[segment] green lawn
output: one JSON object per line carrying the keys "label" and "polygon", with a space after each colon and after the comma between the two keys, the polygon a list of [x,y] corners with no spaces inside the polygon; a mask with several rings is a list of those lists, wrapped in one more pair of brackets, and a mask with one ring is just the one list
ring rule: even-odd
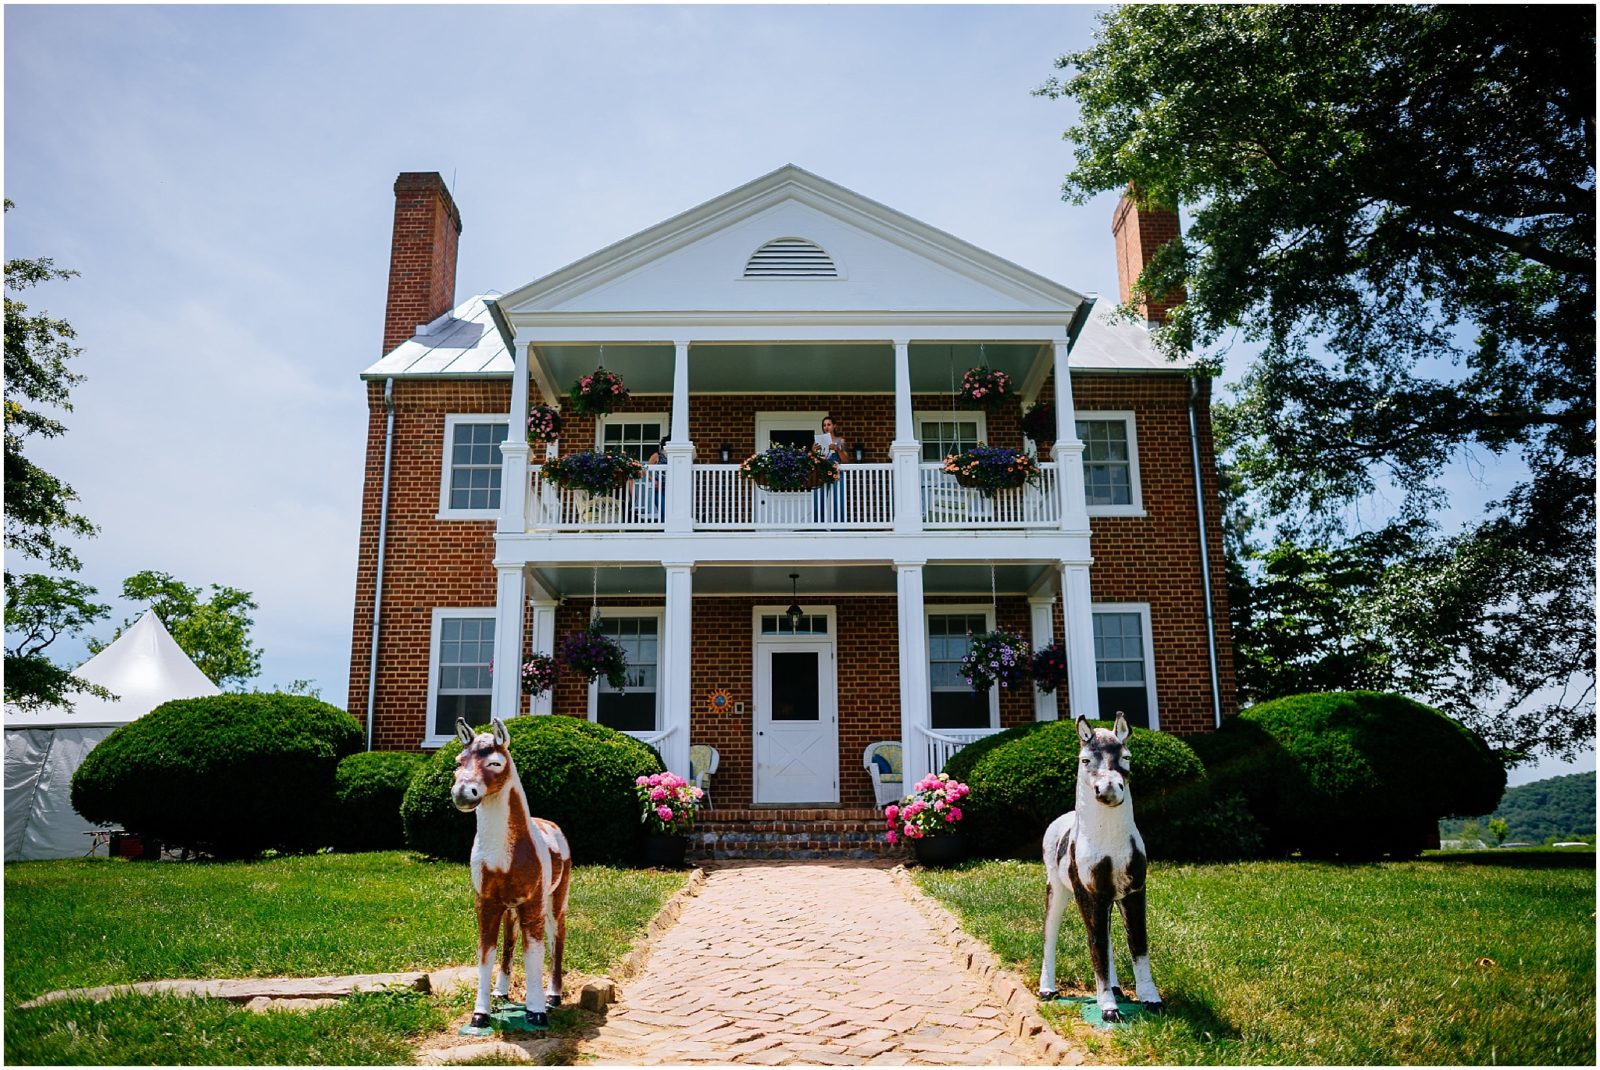
{"label": "green lawn", "polygon": [[[408,1037],[438,1030],[461,1008],[444,998],[402,993],[359,997],[321,1011],[257,1015],[220,1001],[126,996],[100,1004],[73,1002],[20,1012],[15,1005],[49,990],[170,978],[321,975],[433,968],[471,962],[476,938],[471,882],[465,864],[423,862],[401,852],[304,856],[245,863],[132,863],[110,860],[15,863],[5,865],[5,1057],[9,1063],[370,1063],[409,1062]],[[666,898],[684,884],[685,875],[579,866],[573,877],[565,964],[570,971],[604,973],[628,950]]]}
{"label": "green lawn", "polygon": [[[1088,1039],[1105,1061],[1166,1064],[1592,1064],[1595,1051],[1595,857],[1526,852],[1493,858],[1436,856],[1413,862],[1355,865],[1296,862],[1152,866],[1149,881],[1152,968],[1169,1013]],[[1036,985],[1042,955],[1043,871],[1038,863],[996,862],[918,874],[923,888],[943,901],[1012,968]],[[1093,989],[1081,922],[1069,907],[1058,954],[1060,986]],[[1119,920],[1116,924],[1119,972],[1131,981]],[[1074,1027],[1048,1007],[1064,1032]]]}

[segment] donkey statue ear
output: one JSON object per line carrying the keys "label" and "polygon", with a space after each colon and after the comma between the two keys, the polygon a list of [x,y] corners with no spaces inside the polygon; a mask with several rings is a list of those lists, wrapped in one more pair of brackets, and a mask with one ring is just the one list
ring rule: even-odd
{"label": "donkey statue ear", "polygon": [[1086,744],[1092,739],[1093,730],[1086,717],[1079,715],[1076,720],[1077,731],[1081,741]]}
{"label": "donkey statue ear", "polygon": [[1115,737],[1119,743],[1125,742],[1131,734],[1131,730],[1123,712],[1119,711],[1116,716],[1113,731]]}
{"label": "donkey statue ear", "polygon": [[457,717],[457,736],[464,745],[470,745],[475,737],[471,728],[467,723],[464,718]]}
{"label": "donkey statue ear", "polygon": [[495,740],[498,746],[505,746],[509,740],[509,733],[503,721],[497,717],[492,720],[492,726]]}

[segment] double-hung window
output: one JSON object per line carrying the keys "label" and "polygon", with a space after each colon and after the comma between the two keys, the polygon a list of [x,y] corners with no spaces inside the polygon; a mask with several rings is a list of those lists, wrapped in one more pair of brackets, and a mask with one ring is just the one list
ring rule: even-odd
{"label": "double-hung window", "polygon": [[998,726],[998,700],[996,687],[978,694],[959,672],[961,661],[970,648],[969,636],[992,630],[990,611],[986,608],[960,606],[931,608],[927,614],[930,702],[930,727],[935,730],[962,729],[984,729]]}
{"label": "double-hung window", "polygon": [[661,612],[635,609],[601,610],[600,631],[618,643],[625,653],[628,665],[625,688],[615,689],[603,678],[591,685],[589,712],[591,721],[622,731],[634,733],[651,733],[659,730],[659,677]]}
{"label": "double-hung window", "polygon": [[665,434],[666,416],[621,419],[604,417],[599,424],[597,447],[603,450],[623,453],[641,462],[647,462]]}
{"label": "double-hung window", "polygon": [[986,430],[984,414],[968,412],[919,412],[915,414],[917,436],[921,446],[921,461],[929,463],[942,462],[946,456],[965,451],[984,441]]}
{"label": "double-hung window", "polygon": [[1095,604],[1092,615],[1098,699],[1101,717],[1110,721],[1119,711],[1125,714],[1130,725],[1148,728],[1159,728],[1154,680],[1149,605],[1141,603],[1124,604]]}
{"label": "double-hung window", "polygon": [[484,414],[449,414],[445,419],[440,511],[440,519],[490,519],[499,511],[501,500],[502,457],[500,445],[507,437],[509,424],[506,419]]}
{"label": "double-hung window", "polygon": [[1078,436],[1084,443],[1083,461],[1087,509],[1090,515],[1144,515],[1139,476],[1135,418],[1132,412],[1078,413],[1076,424]]}
{"label": "double-hung window", "polygon": [[429,680],[430,711],[428,737],[423,740],[423,746],[440,746],[456,734],[456,718],[463,718],[473,727],[488,723],[491,711],[491,688],[496,618],[494,608],[442,608],[433,610]]}

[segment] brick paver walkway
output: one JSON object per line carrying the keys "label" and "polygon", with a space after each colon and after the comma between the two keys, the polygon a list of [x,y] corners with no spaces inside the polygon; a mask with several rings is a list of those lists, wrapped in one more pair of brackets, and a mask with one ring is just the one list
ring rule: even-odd
{"label": "brick paver walkway", "polygon": [[1007,1034],[1001,1012],[989,990],[969,975],[881,866],[857,863],[725,863],[710,871],[704,888],[652,950],[645,973],[627,985],[596,1035],[581,1042],[582,1061],[633,1063],[874,1064],[1013,1064],[1042,1062],[1041,1053]]}

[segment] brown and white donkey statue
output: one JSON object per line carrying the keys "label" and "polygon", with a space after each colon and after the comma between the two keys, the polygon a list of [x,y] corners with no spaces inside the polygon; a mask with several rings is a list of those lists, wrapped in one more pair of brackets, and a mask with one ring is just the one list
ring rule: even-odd
{"label": "brown and white donkey statue", "polygon": [[[451,791],[453,803],[459,810],[476,813],[477,829],[470,860],[479,930],[478,949],[479,982],[471,1025],[479,1028],[490,1025],[491,979],[498,931],[504,926],[497,995],[508,997],[515,930],[523,935],[527,1023],[538,1028],[548,1025],[547,1005],[560,1004],[567,903],[572,865],[570,847],[557,824],[531,815],[527,798],[508,747],[509,735],[502,720],[495,718],[491,731],[475,734],[463,719],[458,719],[458,735],[463,744]],[[548,926],[552,928],[552,978],[548,993],[543,986],[544,943]]]}
{"label": "brown and white donkey statue", "polygon": [[1062,915],[1069,896],[1074,899],[1085,923],[1099,1006],[1105,1022],[1121,1021],[1116,1001],[1121,995],[1113,963],[1110,914],[1113,902],[1121,909],[1139,999],[1146,1011],[1159,1012],[1164,1008],[1152,978],[1148,957],[1145,885],[1147,862],[1143,840],[1135,824],[1129,780],[1130,756],[1126,743],[1131,731],[1124,716],[1119,711],[1112,731],[1093,727],[1081,715],[1076,722],[1080,742],[1075,809],[1056,819],[1044,833],[1043,858],[1047,878],[1044,958],[1040,978],[1040,997],[1055,998],[1056,949]]}

